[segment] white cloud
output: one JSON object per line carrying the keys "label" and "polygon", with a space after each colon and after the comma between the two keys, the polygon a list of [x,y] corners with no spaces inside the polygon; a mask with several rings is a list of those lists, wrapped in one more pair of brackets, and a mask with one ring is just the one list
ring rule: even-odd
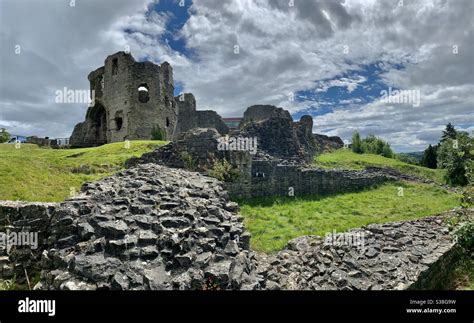
{"label": "white cloud", "polygon": [[[64,137],[69,136],[75,123],[83,120],[87,106],[83,104],[54,104],[55,91],[64,87],[72,89],[90,89],[87,77],[89,72],[101,66],[106,56],[124,48],[125,42],[121,42],[123,32],[117,28],[113,29],[117,21],[123,21],[138,28],[152,28],[144,24],[138,25],[146,10],[148,1],[143,0],[139,1],[114,0],[98,1],[86,0],[76,1],[76,7],[69,7],[69,1],[19,1],[1,0],[0,5],[0,42],[2,50],[0,54],[0,126],[5,126],[14,134]],[[16,44],[21,46],[21,54],[15,54]]]}
{"label": "white cloud", "polygon": [[355,76],[351,78],[343,77],[342,77],[331,80],[317,82],[319,83],[315,90],[315,92],[325,92],[331,87],[346,87],[348,92],[350,93],[354,91],[359,85],[360,83],[364,83],[367,79],[368,78],[358,75]]}

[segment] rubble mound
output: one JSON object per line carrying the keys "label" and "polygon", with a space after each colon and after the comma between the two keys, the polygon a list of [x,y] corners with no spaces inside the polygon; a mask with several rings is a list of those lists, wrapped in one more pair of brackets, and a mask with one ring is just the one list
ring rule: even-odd
{"label": "rubble mound", "polygon": [[[439,282],[460,251],[441,216],[435,216],[413,221],[395,222],[369,225],[343,233],[333,233],[325,237],[313,236],[303,236],[289,241],[285,249],[273,255],[258,255],[258,274],[263,276],[264,289],[360,290],[436,289]],[[473,215],[472,209],[465,214]],[[449,216],[448,212],[443,216]]]}
{"label": "rubble mound", "polygon": [[35,289],[117,289],[124,290],[147,289],[254,289],[259,287],[255,274],[253,256],[249,249],[250,234],[245,230],[238,212],[238,205],[229,201],[219,181],[193,172],[151,164],[145,164],[128,169],[102,180],[84,185],[80,196],[66,201],[59,206],[51,220],[49,248],[42,254],[42,277]]}
{"label": "rubble mound", "polygon": [[185,168],[189,170],[202,171],[211,167],[215,158],[223,159],[225,154],[217,149],[220,135],[215,128],[194,128],[180,135],[177,140],[148,153],[144,154],[140,157],[128,159],[125,166],[130,167],[138,164],[153,163],[164,165],[177,168]]}

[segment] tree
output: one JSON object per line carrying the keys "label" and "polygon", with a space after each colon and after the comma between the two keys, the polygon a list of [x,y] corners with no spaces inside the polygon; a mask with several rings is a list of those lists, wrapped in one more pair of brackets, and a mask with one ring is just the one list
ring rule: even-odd
{"label": "tree", "polygon": [[446,169],[446,179],[449,184],[454,185],[466,185],[468,182],[468,169],[470,166],[471,161],[473,157],[470,149],[474,143],[474,138],[470,138],[467,132],[457,132],[455,139],[447,138],[442,142],[440,144],[438,151],[437,163],[440,168]]}
{"label": "tree", "polygon": [[448,139],[456,139],[457,132],[454,127],[451,123],[448,123],[445,130],[444,130],[441,138],[441,142],[443,142],[447,140]]}
{"label": "tree", "polygon": [[393,151],[392,151],[390,146],[386,141],[383,145],[382,152],[382,156],[389,158],[393,158]]}
{"label": "tree", "polygon": [[[383,154],[387,153],[386,154],[391,156],[391,151],[389,145],[388,147],[388,143],[385,142],[379,138],[378,137],[375,143],[375,153],[378,154],[383,155],[386,157],[388,157]],[[385,149],[388,148],[388,150]]]}
{"label": "tree", "polygon": [[428,148],[424,151],[424,153],[423,157],[421,161],[421,165],[429,168],[436,169],[437,167],[437,146],[434,147],[430,144]]}
{"label": "tree", "polygon": [[366,138],[362,139],[361,148],[363,153],[371,153],[376,154],[377,137],[375,135],[371,134],[369,134]]}
{"label": "tree", "polygon": [[384,156],[388,158],[393,158],[395,154],[391,149],[390,145],[382,139],[372,134],[369,135],[365,138],[361,140],[360,135],[357,131],[353,133],[352,142],[352,150],[356,153],[364,153],[375,154]]}
{"label": "tree", "polygon": [[7,129],[1,128],[0,135],[0,143],[2,143],[7,142],[10,138],[10,134],[5,130]]}
{"label": "tree", "polygon": [[359,154],[363,153],[362,146],[362,144],[359,132],[357,131],[355,131],[352,136],[352,151]]}

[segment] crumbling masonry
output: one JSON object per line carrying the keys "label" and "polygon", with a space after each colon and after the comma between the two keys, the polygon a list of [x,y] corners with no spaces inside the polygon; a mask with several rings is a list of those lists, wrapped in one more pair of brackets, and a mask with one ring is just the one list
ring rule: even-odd
{"label": "crumbling masonry", "polygon": [[160,65],[149,62],[137,62],[130,53],[119,52],[107,57],[104,65],[89,74],[92,104],[87,111],[85,121],[76,125],[70,139],[70,146],[75,147],[86,147],[127,140],[150,139],[157,139],[170,140],[179,133],[198,126],[216,128],[223,134],[227,133],[228,129],[218,114],[213,111],[196,111],[196,103],[192,94],[183,94],[174,98],[174,89],[173,70],[169,63],[165,62]]}

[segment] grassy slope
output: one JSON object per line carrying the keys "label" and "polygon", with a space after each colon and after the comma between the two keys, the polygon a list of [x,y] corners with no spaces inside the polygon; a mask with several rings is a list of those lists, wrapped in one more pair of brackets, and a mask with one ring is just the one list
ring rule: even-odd
{"label": "grassy slope", "polygon": [[[55,202],[63,200],[68,197],[72,186],[77,192],[84,182],[96,180],[109,175],[123,168],[124,162],[132,156],[139,156],[164,143],[159,141],[130,141],[130,148],[126,149],[123,143],[115,143],[93,148],[69,149],[60,150],[41,148],[31,144],[23,144],[20,149],[15,149],[15,145],[0,144],[0,200],[17,200]],[[89,175],[85,172],[73,173],[73,169],[82,165],[88,165],[92,171]]]}
{"label": "grassy slope", "polygon": [[[240,201],[242,213],[245,219],[246,226],[252,234],[251,244],[254,249],[265,252],[269,252],[281,249],[289,240],[302,235],[323,235],[334,230],[340,232],[371,223],[377,223],[413,219],[435,214],[452,208],[460,204],[460,196],[433,185],[412,183],[387,183],[377,188],[360,192],[321,197],[316,196],[300,198],[281,197],[277,198],[260,198],[247,201]],[[398,196],[398,187],[404,187],[404,197]]]}
{"label": "grassy slope", "polygon": [[348,149],[341,149],[334,152],[323,154],[315,158],[315,165],[316,165],[322,168],[339,168],[361,170],[368,166],[389,167],[396,169],[402,172],[429,179],[439,183],[444,183],[444,170],[438,169],[430,169],[425,167],[408,164],[396,159],[386,158],[380,155],[368,154],[357,154]]}

